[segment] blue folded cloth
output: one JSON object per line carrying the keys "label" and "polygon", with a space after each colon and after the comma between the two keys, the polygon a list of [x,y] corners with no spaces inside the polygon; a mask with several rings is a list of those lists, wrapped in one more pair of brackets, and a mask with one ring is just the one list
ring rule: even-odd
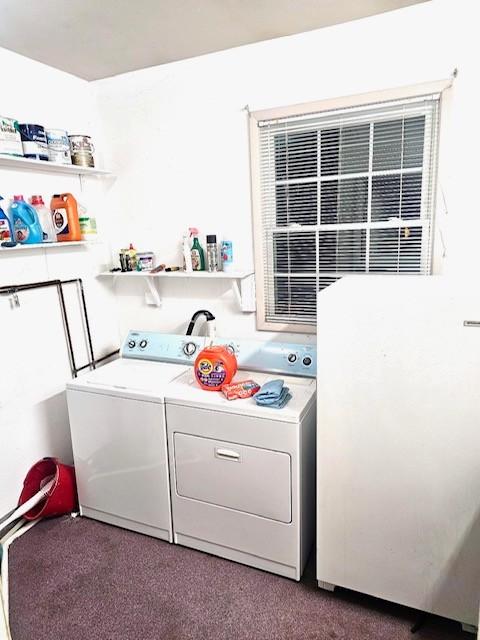
{"label": "blue folded cloth", "polygon": [[281,378],[280,379],[272,380],[264,384],[257,393],[253,396],[257,404],[257,405],[280,409],[284,407],[291,398],[288,387],[284,387],[284,382]]}

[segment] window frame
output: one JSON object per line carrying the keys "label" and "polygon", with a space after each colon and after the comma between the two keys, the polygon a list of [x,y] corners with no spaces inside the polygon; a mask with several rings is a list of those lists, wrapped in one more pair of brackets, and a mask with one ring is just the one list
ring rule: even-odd
{"label": "window frame", "polygon": [[[256,111],[249,111],[249,137],[252,222],[256,289],[256,324],[258,330],[266,331],[316,334],[316,326],[312,324],[305,325],[294,323],[271,322],[266,319],[266,299],[264,261],[265,248],[263,247],[264,235],[261,204],[260,137],[260,121],[300,117],[335,110],[379,106],[383,103],[398,100],[414,98],[441,93],[452,84],[450,79],[427,83],[343,97]],[[436,194],[438,187],[437,181],[432,198],[432,214],[430,238],[430,255],[432,260],[434,241],[434,226]],[[435,152],[438,156],[439,141],[437,138]],[[438,172],[437,163],[433,174]],[[438,139],[440,136],[440,127],[438,127]]]}

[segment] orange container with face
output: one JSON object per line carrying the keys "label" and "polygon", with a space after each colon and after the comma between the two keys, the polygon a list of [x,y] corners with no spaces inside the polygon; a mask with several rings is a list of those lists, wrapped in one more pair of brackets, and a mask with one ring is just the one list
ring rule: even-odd
{"label": "orange container with face", "polygon": [[194,366],[195,377],[198,383],[203,389],[211,391],[220,391],[223,385],[230,383],[238,368],[236,357],[226,346],[211,346],[202,350],[197,357]]}

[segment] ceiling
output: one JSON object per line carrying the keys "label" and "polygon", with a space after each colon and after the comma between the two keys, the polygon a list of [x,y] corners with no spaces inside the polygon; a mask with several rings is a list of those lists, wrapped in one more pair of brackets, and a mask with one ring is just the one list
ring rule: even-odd
{"label": "ceiling", "polygon": [[0,0],[0,46],[88,80],[93,80],[147,67],[260,41],[307,31],[419,3],[426,0],[136,0],[33,0]]}

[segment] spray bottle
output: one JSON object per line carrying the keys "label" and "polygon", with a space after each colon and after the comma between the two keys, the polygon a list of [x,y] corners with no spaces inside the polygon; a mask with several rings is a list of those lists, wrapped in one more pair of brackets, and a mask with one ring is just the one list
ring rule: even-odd
{"label": "spray bottle", "polygon": [[193,271],[191,249],[190,245],[191,229],[187,229],[189,230],[184,234],[183,239],[183,253],[184,271],[189,273]]}

